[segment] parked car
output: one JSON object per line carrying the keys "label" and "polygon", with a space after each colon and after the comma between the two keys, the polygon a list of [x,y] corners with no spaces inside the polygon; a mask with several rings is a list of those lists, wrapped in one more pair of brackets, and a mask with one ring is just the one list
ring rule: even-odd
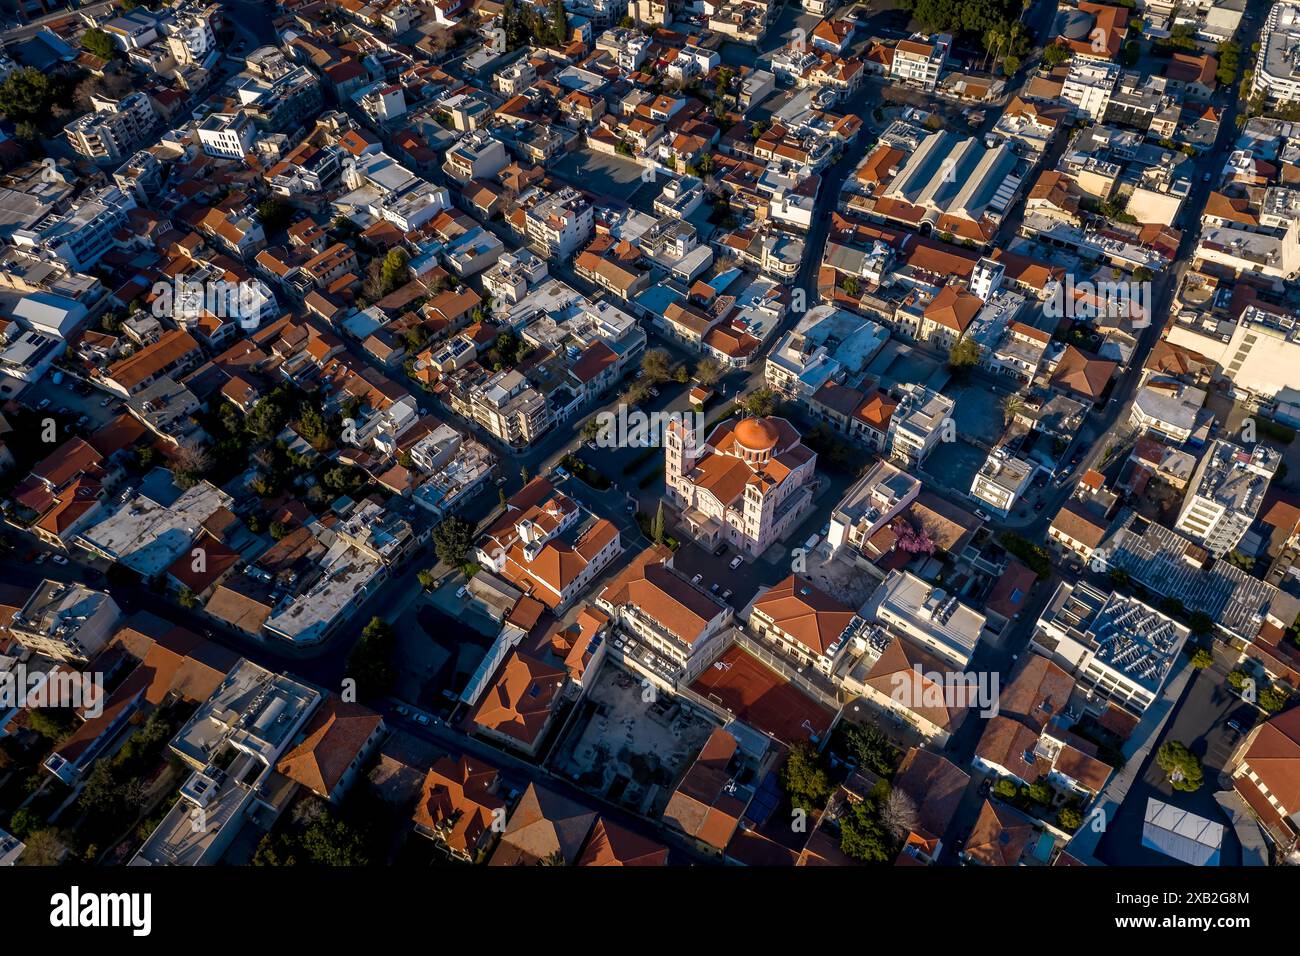
{"label": "parked car", "polygon": [[729,564],[729,568],[734,571],[742,564],[743,560],[742,556],[736,555]]}
{"label": "parked car", "polygon": [[34,563],[38,565],[42,564],[49,558],[49,554],[46,552],[42,552],[37,555]]}
{"label": "parked car", "polygon": [[725,542],[720,544],[714,549],[713,554],[716,556],[720,557],[724,555],[726,551],[726,546]]}
{"label": "parked car", "polygon": [[417,714],[415,717],[416,722],[422,725],[428,725],[430,721],[428,716],[424,714]]}
{"label": "parked car", "polygon": [[51,404],[51,400],[48,398],[44,398],[38,403],[37,408],[39,410],[43,410],[47,408]]}
{"label": "parked car", "polygon": [[628,514],[635,514],[637,507],[634,502],[628,502],[625,507]]}
{"label": "parked car", "polygon": [[715,595],[719,592],[720,584],[716,582],[711,585],[710,592]]}
{"label": "parked car", "polygon": [[457,589],[456,595],[458,598],[463,599],[467,597],[469,592],[467,585],[462,585]]}
{"label": "parked car", "polygon": [[409,715],[410,711],[404,706],[396,706],[396,712],[397,714],[404,717]]}
{"label": "parked car", "polygon": [[52,556],[52,561],[59,565],[66,565],[69,563],[67,558],[65,556],[56,554]]}
{"label": "parked car", "polygon": [[99,404],[101,408],[106,408],[112,403],[113,399],[109,397],[102,400]]}
{"label": "parked car", "polygon": [[721,596],[724,601],[728,600],[732,597],[733,593],[733,589],[728,588],[723,592]]}
{"label": "parked car", "polygon": [[820,535],[816,534],[812,534],[804,543],[804,549],[810,552],[814,550],[821,540]]}
{"label": "parked car", "polygon": [[700,573],[698,573],[693,576],[691,583],[694,585],[698,585],[702,579],[703,575]]}
{"label": "parked car", "polygon": [[976,509],[974,512],[975,516],[986,522],[992,520],[990,516],[982,509]]}
{"label": "parked car", "polygon": [[1229,720],[1226,725],[1227,729],[1239,735],[1245,732],[1243,727],[1235,720]]}

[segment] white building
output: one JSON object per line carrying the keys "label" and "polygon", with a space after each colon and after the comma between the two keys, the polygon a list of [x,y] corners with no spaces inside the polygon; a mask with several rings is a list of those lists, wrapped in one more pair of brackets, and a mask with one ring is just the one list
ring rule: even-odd
{"label": "white building", "polygon": [[1004,517],[1009,514],[1028,488],[1038,470],[1038,466],[1026,460],[1011,455],[1004,448],[996,448],[988,456],[974,477],[970,492],[972,497],[984,503],[997,514]]}
{"label": "white building", "polygon": [[949,397],[919,384],[906,383],[899,386],[900,402],[890,419],[889,430],[889,454],[892,459],[902,462],[909,468],[920,467],[938,442],[948,435],[955,441],[956,435],[955,423],[951,418],[956,402]]}
{"label": "white building", "polygon": [[1116,64],[1101,60],[1082,58],[1077,58],[1071,62],[1067,76],[1063,84],[1061,96],[1081,114],[1095,121],[1099,121],[1103,118],[1123,69]]}
{"label": "white building", "polygon": [[23,646],[35,652],[60,661],[79,663],[87,661],[103,648],[114,633],[121,616],[120,608],[108,593],[93,590],[76,583],[65,583],[47,579],[36,588],[9,625],[9,633]]}
{"label": "white building", "polygon": [[200,142],[205,153],[213,157],[237,160],[243,159],[251,147],[255,132],[254,123],[242,113],[212,113],[198,125],[197,130]]}
{"label": "white building", "polygon": [[1252,93],[1262,93],[1270,100],[1284,102],[1300,101],[1300,63],[1296,60],[1300,47],[1300,4],[1294,0],[1284,0],[1273,5],[1262,32],[1262,37],[1252,80]]}
{"label": "white building", "polygon": [[1280,452],[1257,442],[1249,450],[1220,439],[1213,442],[1199,464],[1191,482],[1174,528],[1184,533],[1218,557],[1232,551],[1258,515],[1267,488],[1281,461]]}
{"label": "white building", "polygon": [[919,36],[899,41],[895,47],[891,71],[891,76],[909,84],[919,86],[926,90],[935,90],[944,66],[952,38],[947,35],[937,35],[927,40]]}
{"label": "white building", "polygon": [[908,571],[893,570],[862,609],[864,617],[878,622],[897,635],[907,638],[941,660],[960,670],[968,665],[982,636],[986,622],[985,615],[967,606],[941,588],[935,587]]}
{"label": "white building", "polygon": [[1083,583],[1062,583],[1040,618],[1029,647],[1058,664],[1075,678],[1079,688],[1088,694],[1088,711],[1101,714],[1111,702],[1140,717],[1155,700],[1189,634],[1189,629],[1137,600],[1115,593],[1107,595]]}

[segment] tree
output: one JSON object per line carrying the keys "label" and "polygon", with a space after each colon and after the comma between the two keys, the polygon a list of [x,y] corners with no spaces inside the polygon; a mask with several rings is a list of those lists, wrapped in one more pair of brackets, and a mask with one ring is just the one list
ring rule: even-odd
{"label": "tree", "polygon": [[393,247],[384,257],[380,271],[380,297],[387,295],[405,282],[408,274],[407,267],[409,258],[405,250],[399,247]]}
{"label": "tree", "polygon": [[872,725],[860,725],[847,722],[843,725],[846,744],[851,751],[861,767],[885,778],[892,777],[901,758],[901,753],[883,733]]}
{"label": "tree", "polygon": [[657,511],[651,524],[651,536],[656,544],[663,544],[665,533],[665,518],[663,501],[661,500],[658,505]]}
{"label": "tree", "polygon": [[694,375],[695,380],[704,387],[710,387],[717,383],[723,374],[723,368],[717,360],[711,357],[705,357],[697,363]]}
{"label": "tree", "polygon": [[1061,828],[1069,832],[1074,832],[1083,824],[1083,817],[1080,811],[1074,807],[1067,805],[1061,807],[1057,815],[1057,821]]}
{"label": "tree", "polygon": [[436,578],[432,571],[428,569],[422,569],[417,574],[417,579],[424,590],[427,591],[433,590],[436,582]]}
{"label": "tree", "polygon": [[[0,113],[16,123],[26,121],[36,125],[48,120],[56,111],[55,107],[63,92],[54,79],[38,70],[28,67],[10,73],[0,85]],[[60,112],[66,112],[66,107],[60,107]]]}
{"label": "tree", "polygon": [[450,515],[435,528],[432,535],[436,553],[440,561],[452,567],[461,567],[465,562],[473,544],[474,527],[467,521],[455,515]]}
{"label": "tree", "polygon": [[562,47],[567,44],[569,33],[567,14],[562,0],[551,0],[549,15],[552,42],[557,46]]}
{"label": "tree", "polygon": [[280,229],[287,225],[291,214],[290,207],[278,199],[273,197],[263,200],[257,207],[257,214],[266,230],[273,231]]}
{"label": "tree", "polygon": [[392,661],[396,645],[396,637],[390,625],[380,617],[373,617],[363,630],[361,638],[348,659],[347,674],[356,681],[357,694],[360,698],[371,700],[386,696],[390,691],[396,676]]}
{"label": "tree", "polygon": [[25,839],[25,849],[21,857],[22,864],[32,866],[56,866],[61,864],[67,852],[67,848],[55,829],[48,828],[32,834]]}
{"label": "tree", "polygon": [[651,349],[644,352],[641,368],[643,375],[643,379],[651,384],[657,384],[667,381],[671,374],[671,360],[667,351],[663,349]]}
{"label": "tree", "polygon": [[1071,59],[1073,53],[1065,44],[1057,42],[1051,44],[1044,48],[1041,59],[1044,66],[1051,69],[1064,63]]}
{"label": "tree", "polygon": [[26,806],[17,810],[13,814],[8,827],[9,831],[15,836],[22,839],[37,831],[44,822],[39,815]]}
{"label": "tree", "polygon": [[1213,665],[1214,659],[1212,652],[1204,648],[1196,649],[1191,658],[1191,663],[1192,667],[1198,670],[1203,670]]}
{"label": "tree", "polygon": [[780,773],[780,782],[790,800],[792,806],[809,811],[820,809],[834,789],[829,777],[820,764],[819,755],[810,744],[804,742],[793,745]]}
{"label": "tree", "polygon": [[192,609],[197,606],[198,600],[193,591],[187,586],[182,585],[178,591],[177,596],[178,601],[185,609]]}
{"label": "tree", "polygon": [[775,413],[776,401],[776,394],[770,389],[762,386],[746,395],[742,403],[744,410],[750,415],[756,417],[767,417]]}
{"label": "tree", "polygon": [[992,791],[995,795],[1003,799],[1012,799],[1017,795],[1018,791],[1015,782],[1009,779],[1004,778],[998,780],[993,786]]}
{"label": "tree", "polygon": [[1017,393],[1012,393],[1005,396],[1001,403],[1002,415],[1003,413],[1004,426],[1010,426],[1015,419],[1017,415],[1025,409],[1025,405],[1023,397]]}
{"label": "tree", "polygon": [[1290,695],[1276,684],[1261,691],[1258,696],[1258,705],[1268,713],[1275,714],[1281,712],[1289,703]]}
{"label": "tree", "polygon": [[1162,744],[1157,753],[1157,763],[1168,775],[1170,782],[1174,789],[1186,792],[1193,792],[1199,789],[1204,782],[1202,765],[1199,759],[1181,742],[1171,740]]}
{"label": "tree", "polygon": [[1031,800],[1038,804],[1045,805],[1050,804],[1053,796],[1053,791],[1050,785],[1044,780],[1040,779],[1031,784],[1027,789],[1027,794]]}
{"label": "tree", "polygon": [[862,801],[850,805],[840,819],[840,849],[848,856],[867,863],[887,863],[893,858],[891,842],[886,828],[873,813],[870,801]]}
{"label": "tree", "polygon": [[974,366],[980,361],[981,351],[979,346],[972,338],[962,337],[950,347],[948,355],[948,364],[951,369],[966,369]]}
{"label": "tree", "polygon": [[91,28],[84,33],[81,38],[81,44],[87,51],[103,60],[112,60],[117,54],[118,50],[112,37],[102,30],[95,28]]}
{"label": "tree", "polygon": [[915,803],[909,795],[901,789],[895,787],[890,789],[880,808],[880,821],[896,841],[901,841],[918,826],[919,816]]}

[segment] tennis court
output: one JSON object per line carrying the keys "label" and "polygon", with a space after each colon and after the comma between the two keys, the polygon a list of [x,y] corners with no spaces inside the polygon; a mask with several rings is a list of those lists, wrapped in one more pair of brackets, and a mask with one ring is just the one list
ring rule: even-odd
{"label": "tennis court", "polygon": [[835,713],[814,701],[739,646],[733,645],[690,686],[693,691],[730,711],[740,720],[788,745],[809,739],[813,734],[822,735],[829,729]]}

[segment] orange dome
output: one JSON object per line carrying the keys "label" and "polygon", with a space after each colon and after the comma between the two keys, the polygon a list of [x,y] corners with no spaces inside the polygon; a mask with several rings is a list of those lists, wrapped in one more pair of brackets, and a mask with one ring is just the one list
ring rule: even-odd
{"label": "orange dome", "polygon": [[755,451],[766,451],[772,449],[779,439],[779,430],[766,419],[758,418],[749,418],[742,421],[736,426],[734,434],[737,442],[746,448]]}

